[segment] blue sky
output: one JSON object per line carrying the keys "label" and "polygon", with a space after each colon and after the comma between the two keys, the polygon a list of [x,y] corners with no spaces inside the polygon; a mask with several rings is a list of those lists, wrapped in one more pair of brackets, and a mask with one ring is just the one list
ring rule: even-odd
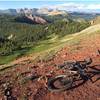
{"label": "blue sky", "polygon": [[26,0],[28,1],[22,0],[23,1],[17,0],[11,0],[13,1],[5,0],[2,1],[0,0],[0,9],[4,9],[15,8],[26,8],[24,7],[29,8],[43,8],[41,7],[54,8],[68,10],[74,10],[89,11],[100,11],[100,0],[34,0],[30,1]]}

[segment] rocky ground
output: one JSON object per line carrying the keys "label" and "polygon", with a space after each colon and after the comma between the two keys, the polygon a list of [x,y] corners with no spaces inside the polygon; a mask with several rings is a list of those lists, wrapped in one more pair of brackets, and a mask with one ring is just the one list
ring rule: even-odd
{"label": "rocky ground", "polygon": [[[57,65],[62,63],[66,60],[83,60],[88,57],[90,57],[93,59],[93,63],[90,66],[89,71],[93,70],[97,70],[100,71],[100,42],[98,37],[96,40],[91,40],[81,42],[81,45],[74,46],[70,47],[65,47],[55,54],[54,58],[51,59],[47,61],[43,61],[41,60],[37,62],[33,62],[32,60],[23,61],[22,63],[18,63],[14,65],[10,68],[3,70],[0,73],[0,100],[6,100],[5,98],[4,91],[7,84],[11,87],[12,94],[13,100],[53,100],[93,100],[100,100],[100,73],[98,74],[92,73],[93,75],[92,80],[94,81],[92,82],[89,80],[81,84],[79,84],[73,88],[69,90],[67,90],[63,92],[52,92],[48,90],[47,83],[47,78],[44,76],[48,75],[48,76],[52,75],[52,76],[61,74],[62,72],[63,74],[63,70],[55,70],[57,69]],[[40,78],[37,79],[36,76],[40,76],[40,75],[44,77]]]}

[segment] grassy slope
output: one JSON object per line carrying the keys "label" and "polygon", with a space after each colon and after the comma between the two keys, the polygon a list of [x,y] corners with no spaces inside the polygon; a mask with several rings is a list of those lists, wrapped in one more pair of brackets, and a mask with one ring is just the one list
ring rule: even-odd
{"label": "grassy slope", "polygon": [[62,38],[58,38],[58,36],[54,35],[48,36],[52,38],[50,39],[38,42],[36,46],[31,48],[25,52],[21,51],[19,52],[18,50],[15,54],[9,55],[11,56],[0,57],[0,64],[4,64],[8,63],[16,58],[21,56],[24,55],[28,55],[34,53],[32,54],[36,54],[34,56],[43,55],[47,54],[48,51],[48,53],[52,50],[53,50],[57,51],[66,45],[71,45],[69,46],[74,45],[75,45],[79,44],[82,40],[82,38],[89,38],[91,36],[95,36],[95,35],[100,33],[100,24],[96,25],[95,25],[88,28],[78,33],[73,34],[69,35],[66,36]]}

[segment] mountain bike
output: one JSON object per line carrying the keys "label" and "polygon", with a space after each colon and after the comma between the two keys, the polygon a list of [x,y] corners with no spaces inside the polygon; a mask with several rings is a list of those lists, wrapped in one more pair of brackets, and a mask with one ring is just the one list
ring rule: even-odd
{"label": "mountain bike", "polygon": [[59,65],[58,66],[59,69],[63,69],[65,72],[64,74],[55,76],[50,78],[48,81],[47,85],[49,90],[52,91],[58,92],[70,89],[76,85],[77,84],[79,83],[77,82],[83,81],[87,81],[85,80],[89,79],[89,74],[88,76],[87,72],[88,64],[89,66],[92,62],[92,59],[90,58],[86,58],[88,59],[84,59],[83,61],[65,61],[63,64]]}

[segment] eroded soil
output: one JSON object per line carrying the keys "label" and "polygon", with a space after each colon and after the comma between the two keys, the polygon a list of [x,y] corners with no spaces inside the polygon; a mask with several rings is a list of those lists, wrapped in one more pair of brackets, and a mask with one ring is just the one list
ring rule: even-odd
{"label": "eroded soil", "polygon": [[[52,92],[48,90],[47,85],[47,78],[44,76],[49,76],[50,77],[56,75],[58,75],[64,73],[63,70],[57,70],[57,65],[62,63],[66,60],[84,60],[84,58],[90,57],[93,59],[93,63],[90,66],[89,71],[95,70],[99,70],[100,72],[100,55],[98,50],[100,50],[100,43],[99,38],[95,41],[96,40],[90,41],[83,41],[81,44],[81,45],[70,47],[66,47],[61,50],[58,52],[57,53],[54,58],[48,61],[42,61],[34,62],[30,60],[28,61],[24,61],[23,63],[19,63],[15,65],[11,68],[9,68],[6,70],[0,72],[0,100],[5,100],[4,92],[4,88],[6,83],[10,83],[10,85],[12,89],[12,96],[18,100],[100,100],[100,73],[98,74],[93,73],[93,77],[92,78],[93,82],[92,82],[89,80],[81,84],[79,84],[75,87],[69,90],[67,90],[63,92]],[[37,76],[41,76],[40,75],[44,77],[40,78],[36,78]],[[77,51],[73,52],[74,48]],[[94,44],[92,43],[96,43],[96,45]],[[89,44],[89,45],[87,44],[88,42]]]}

